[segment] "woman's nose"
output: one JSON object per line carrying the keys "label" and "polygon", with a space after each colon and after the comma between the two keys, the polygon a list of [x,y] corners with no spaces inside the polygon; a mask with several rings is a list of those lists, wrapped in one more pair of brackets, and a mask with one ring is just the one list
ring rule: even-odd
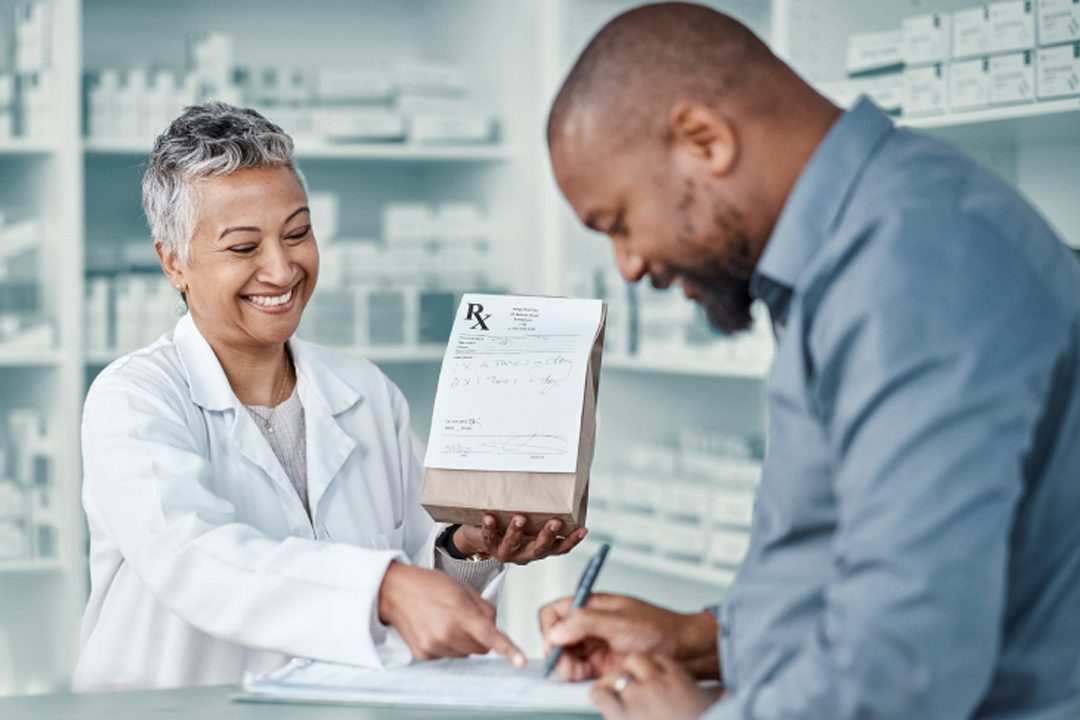
{"label": "woman's nose", "polygon": [[290,284],[294,275],[292,264],[288,249],[282,241],[269,241],[264,244],[264,251],[262,255],[258,279],[263,282],[284,287]]}

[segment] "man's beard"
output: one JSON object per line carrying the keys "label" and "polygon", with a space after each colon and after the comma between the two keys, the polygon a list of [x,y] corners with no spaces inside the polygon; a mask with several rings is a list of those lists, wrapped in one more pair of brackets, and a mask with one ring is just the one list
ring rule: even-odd
{"label": "man's beard", "polygon": [[753,300],[749,291],[750,281],[753,271],[753,265],[746,266],[740,263],[732,263],[722,270],[717,262],[706,269],[693,271],[688,269],[673,268],[674,274],[683,281],[693,286],[697,291],[697,301],[702,308],[710,325],[721,332],[728,335],[749,329],[752,323],[752,316],[750,310]]}
{"label": "man's beard", "polygon": [[[715,259],[694,268],[674,266],[669,267],[670,274],[697,289],[697,301],[702,308],[710,325],[721,332],[729,335],[749,329],[752,324],[751,306],[753,301],[749,289],[758,254],[751,239],[740,227],[741,214],[735,209],[717,200],[711,212],[713,223],[711,237],[726,237],[727,249],[724,259]],[[685,213],[695,199],[692,183],[679,208],[684,211],[683,238],[692,236],[693,230]]]}

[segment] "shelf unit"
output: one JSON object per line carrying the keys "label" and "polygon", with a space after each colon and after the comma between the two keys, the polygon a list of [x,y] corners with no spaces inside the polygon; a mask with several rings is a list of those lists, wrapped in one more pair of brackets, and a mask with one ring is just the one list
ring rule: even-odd
{"label": "shelf unit", "polygon": [[[313,189],[349,192],[341,221],[351,236],[374,237],[380,204],[389,200],[480,202],[497,217],[501,240],[493,250],[492,266],[509,289],[520,293],[577,294],[581,272],[613,268],[608,242],[582,229],[553,184],[543,139],[547,108],[564,74],[589,37],[609,18],[634,4],[625,0],[456,0],[403,0],[399,2],[319,0],[316,11],[298,13],[294,2],[266,0],[255,14],[240,0],[196,0],[156,5],[152,14],[140,0],[48,0],[52,10],[55,133],[47,139],[0,142],[0,198],[48,217],[49,231],[42,253],[50,269],[43,281],[59,342],[45,351],[0,347],[0,411],[31,405],[45,414],[59,439],[55,472],[64,516],[55,559],[0,561],[0,628],[18,661],[15,678],[0,678],[0,692],[40,691],[64,687],[77,654],[78,622],[86,595],[85,530],[79,503],[79,422],[88,378],[116,357],[84,352],[85,252],[96,243],[147,236],[137,190],[147,142],[101,142],[82,139],[82,74],[91,69],[159,64],[182,68],[185,37],[209,30],[234,31],[238,59],[256,65],[280,65],[283,42],[307,65],[417,58],[459,64],[475,82],[474,90],[500,118],[500,141],[489,145],[340,144],[298,143],[298,155]],[[612,351],[604,361],[596,463],[615,463],[638,443],[671,443],[679,428],[692,427],[764,437],[767,359],[750,365],[638,357]],[[1031,199],[1070,244],[1080,245],[1080,205],[1074,201],[1080,163],[1080,99],[1072,99],[924,118],[900,119],[900,123],[950,141],[998,172]],[[935,11],[952,12],[978,3],[968,0],[710,0],[749,24],[813,83],[840,79],[846,34],[898,27],[901,17]],[[728,570],[690,566],[656,555],[616,547],[603,586],[686,610],[717,600],[730,579]],[[590,546],[569,556],[512,570],[501,621],[526,650],[538,652],[534,610],[541,603],[572,590]],[[425,438],[443,347],[352,349],[380,364],[409,396],[415,430]],[[0,10],[10,13],[15,0],[0,0]]]}

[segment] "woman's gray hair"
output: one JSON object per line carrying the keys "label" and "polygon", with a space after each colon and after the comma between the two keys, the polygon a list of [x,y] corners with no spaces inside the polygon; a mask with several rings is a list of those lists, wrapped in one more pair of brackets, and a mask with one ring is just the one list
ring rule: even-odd
{"label": "woman's gray hair", "polygon": [[306,190],[306,182],[293,157],[293,142],[290,136],[255,110],[236,107],[219,101],[188,107],[156,140],[142,180],[143,207],[154,238],[162,243],[185,266],[190,264],[192,238],[197,220],[195,184],[202,178],[227,175],[244,168],[283,166],[291,168]]}

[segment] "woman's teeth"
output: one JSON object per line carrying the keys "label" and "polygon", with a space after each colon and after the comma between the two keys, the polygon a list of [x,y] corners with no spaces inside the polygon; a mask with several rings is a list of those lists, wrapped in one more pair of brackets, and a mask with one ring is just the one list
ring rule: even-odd
{"label": "woman's teeth", "polygon": [[283,295],[277,296],[247,296],[250,301],[260,306],[269,307],[279,306],[288,302],[291,298],[293,290],[291,289]]}

